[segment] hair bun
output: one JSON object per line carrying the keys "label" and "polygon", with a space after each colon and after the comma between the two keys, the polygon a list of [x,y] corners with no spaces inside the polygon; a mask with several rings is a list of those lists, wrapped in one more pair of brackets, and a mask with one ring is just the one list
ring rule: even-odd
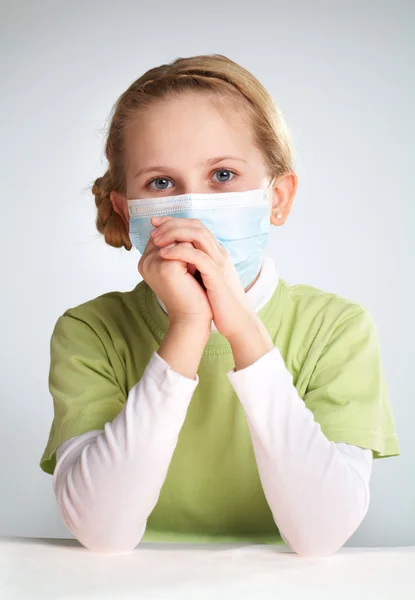
{"label": "hair bun", "polygon": [[110,196],[111,192],[114,188],[109,169],[104,175],[96,179],[92,187],[92,193],[95,198],[95,203],[97,208],[96,225],[98,231],[104,235],[106,243],[114,247],[123,247],[130,251],[132,245],[124,223],[118,213],[114,211]]}

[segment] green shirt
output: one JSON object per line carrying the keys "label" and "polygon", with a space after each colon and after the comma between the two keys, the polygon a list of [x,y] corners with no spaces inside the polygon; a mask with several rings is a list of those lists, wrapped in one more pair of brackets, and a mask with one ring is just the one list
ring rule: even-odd
{"label": "green shirt", "polygon": [[[246,540],[277,544],[281,539],[263,492],[243,408],[227,376],[234,365],[230,344],[220,333],[212,332],[203,353],[198,371],[199,383],[193,395],[159,499],[148,520],[143,540],[216,541]],[[295,387],[328,439],[372,449],[375,458],[397,455],[399,450],[383,369],[377,330],[370,313],[359,305],[339,296],[305,285],[291,286],[281,278],[271,299],[258,313],[292,376]],[[113,420],[122,409],[131,388],[140,380],[153,352],[157,350],[167,331],[168,318],[150,287],[143,280],[132,291],[107,293],[68,310],[57,320],[51,339],[51,358],[49,386],[54,402],[54,419],[40,465],[45,472],[52,474],[56,463],[55,449],[67,438],[92,430],[103,429],[105,423]]]}

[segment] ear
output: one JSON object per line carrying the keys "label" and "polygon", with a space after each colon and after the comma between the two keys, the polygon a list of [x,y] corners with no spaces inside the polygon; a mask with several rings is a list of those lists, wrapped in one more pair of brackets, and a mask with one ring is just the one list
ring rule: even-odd
{"label": "ear", "polygon": [[125,225],[128,231],[129,225],[129,214],[126,196],[117,191],[113,190],[110,193],[110,199],[114,210],[122,219]]}
{"label": "ear", "polygon": [[272,194],[272,210],[270,218],[270,222],[274,225],[279,226],[285,223],[286,219],[288,218],[298,185],[298,178],[295,172],[291,172],[278,177],[271,186]]}

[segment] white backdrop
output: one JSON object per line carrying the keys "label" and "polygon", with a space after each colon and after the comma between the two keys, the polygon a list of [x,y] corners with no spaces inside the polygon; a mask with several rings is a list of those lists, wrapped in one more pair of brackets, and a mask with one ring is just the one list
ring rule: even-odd
{"label": "white backdrop", "polygon": [[196,2],[80,1],[0,1],[1,123],[0,167],[1,171],[2,326],[0,448],[0,535],[71,537],[59,520],[51,485],[53,480],[37,466],[48,437],[53,411],[47,384],[50,336],[56,319],[64,310],[110,290],[129,290],[140,280],[136,268],[138,254],[105,246],[95,227],[95,206],[88,186],[107,169],[103,154],[104,130],[110,109],[120,94],[147,69],[180,56],[204,53],[223,53],[251,70],[271,92],[289,123],[295,142],[299,188],[290,219],[284,228],[273,229],[270,247],[281,276],[291,283],[307,283],[347,297],[371,309],[378,325],[386,374],[402,452],[401,457],[375,461],[370,511],[349,545],[415,545],[415,402],[412,384],[415,324],[413,313],[414,279],[414,195],[410,177],[413,156],[414,122],[411,108],[415,105],[409,58],[414,56],[414,3],[409,1],[281,2],[276,0]]}

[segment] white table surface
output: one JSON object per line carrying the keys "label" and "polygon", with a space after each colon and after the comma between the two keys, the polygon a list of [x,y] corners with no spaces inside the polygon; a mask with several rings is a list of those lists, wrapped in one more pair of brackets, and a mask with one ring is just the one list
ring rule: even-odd
{"label": "white table surface", "polygon": [[13,538],[0,538],[0,600],[75,599],[102,598],[116,600],[127,598],[193,600],[242,600],[254,598],[258,600],[289,600],[293,599],[312,600],[404,600],[415,599],[415,547],[389,548],[344,548],[334,555],[323,559],[301,558],[281,546],[220,544],[189,545],[142,543],[130,554],[109,556],[90,552],[73,540]]}

